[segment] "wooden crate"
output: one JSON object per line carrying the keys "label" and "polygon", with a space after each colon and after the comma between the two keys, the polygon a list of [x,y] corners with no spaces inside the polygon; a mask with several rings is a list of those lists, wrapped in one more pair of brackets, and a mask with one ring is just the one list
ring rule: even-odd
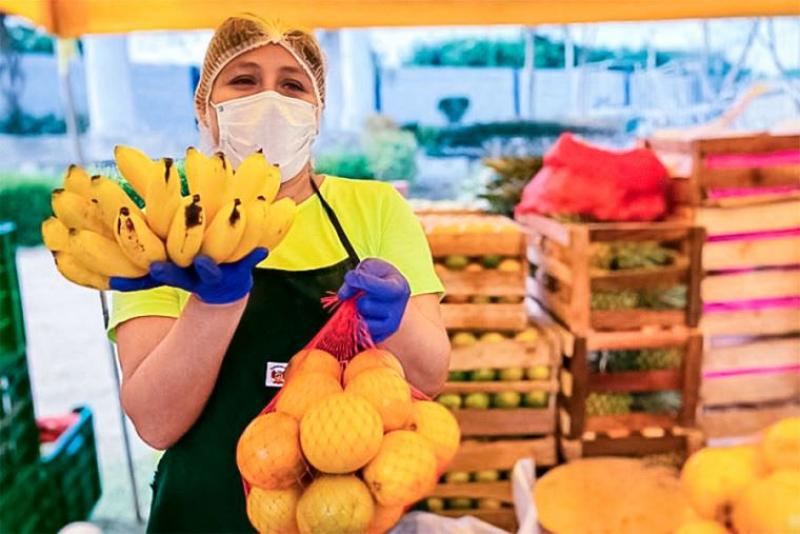
{"label": "wooden crate", "polygon": [[711,407],[703,407],[698,416],[698,425],[708,439],[716,439],[740,437],[750,437],[756,435],[775,422],[788,417],[800,417],[800,398],[793,401],[785,402],[770,402],[753,405],[738,405]]}
{"label": "wooden crate", "polygon": [[647,433],[637,432],[625,437],[613,438],[607,436],[572,439],[561,437],[559,441],[559,448],[562,456],[567,462],[582,458],[602,456],[620,456],[643,457],[668,454],[677,454],[684,460],[691,454],[702,448],[704,441],[703,433],[695,429],[686,429],[678,427],[655,433]]}
{"label": "wooden crate", "polygon": [[[578,224],[563,223],[538,215],[526,215],[521,220],[528,235],[528,258],[536,273],[528,281],[528,293],[561,320],[576,334],[588,335],[591,331],[636,329],[647,326],[696,326],[700,312],[699,289],[702,270],[701,255],[703,239],[703,230],[680,222],[648,223],[600,223]],[[672,265],[656,269],[636,269],[612,271],[592,267],[591,259],[598,243],[655,241],[668,245],[677,251]],[[642,290],[667,287],[682,284],[687,287],[687,303],[684,309],[653,310],[649,309],[591,310],[591,296],[594,291]]]}
{"label": "wooden crate", "polygon": [[[646,436],[659,436],[669,429],[677,427],[692,427],[695,421],[702,354],[702,338],[695,330],[680,327],[668,329],[649,329],[638,331],[595,333],[587,337],[565,334],[564,355],[560,377],[559,410],[559,426],[561,434],[570,439],[595,439],[599,437],[616,438],[627,437],[638,432]],[[683,352],[680,366],[672,369],[639,371],[605,372],[590,372],[588,361],[590,352],[602,350],[630,350],[664,348],[680,348]],[[586,412],[586,400],[591,393],[653,393],[663,391],[680,391],[682,406],[678,412],[633,412],[621,414],[588,416]]]}
{"label": "wooden crate", "polygon": [[451,354],[450,371],[469,371],[486,368],[498,369],[511,368],[526,368],[537,365],[547,365],[550,369],[550,377],[546,380],[494,381],[450,381],[445,384],[442,394],[454,394],[516,392],[523,393],[535,391],[545,391],[550,393],[547,406],[542,408],[522,408],[458,409],[454,411],[464,436],[509,436],[554,434],[556,425],[555,409],[558,386],[559,340],[548,327],[540,328],[540,338],[534,342],[521,342],[510,339],[493,343],[480,342],[468,347],[454,348]]}
{"label": "wooden crate", "polygon": [[[536,466],[554,466],[557,462],[556,439],[554,435],[533,439],[505,440],[486,442],[464,442],[449,468],[450,471],[472,472],[486,470],[511,471],[517,461],[524,458],[533,458]],[[430,496],[444,498],[464,498],[477,499],[486,498],[499,500],[505,507],[495,510],[478,509],[464,510],[443,510],[440,515],[455,517],[470,515],[510,532],[516,532],[517,524],[513,504],[512,483],[508,479],[493,482],[440,483]]]}
{"label": "wooden crate", "polygon": [[[464,221],[472,221],[472,226],[466,224],[463,229],[449,228],[444,232],[439,232],[425,221],[435,221],[443,218],[435,216],[421,217],[424,226],[429,226],[427,236],[433,257],[437,262],[437,272],[444,286],[447,297],[465,301],[456,303],[445,301],[441,307],[444,324],[449,329],[492,330],[523,330],[527,323],[522,300],[525,294],[526,263],[525,258],[525,239],[521,229],[507,218],[487,215],[481,216],[472,215],[464,217]],[[453,255],[475,258],[491,255],[502,256],[519,262],[519,270],[484,269],[476,272],[468,270],[449,270],[439,261]],[[467,302],[468,298],[476,296],[519,299],[514,303],[502,302],[476,303]],[[497,231],[489,231],[493,225],[497,225]],[[455,222],[459,217],[451,217]]]}
{"label": "wooden crate", "polygon": [[[674,176],[681,178],[675,182],[675,197],[679,202],[694,205],[728,205],[742,202],[741,198],[734,198],[714,200],[709,192],[716,189],[733,188],[765,188],[760,200],[767,200],[775,194],[767,188],[799,185],[800,165],[794,163],[775,165],[765,161],[769,156],[779,152],[800,150],[800,135],[774,135],[759,133],[699,139],[650,138],[646,144],[659,156]],[[709,159],[718,156],[733,156],[737,155],[751,156],[749,161],[741,160],[738,165],[717,166],[709,165]]]}

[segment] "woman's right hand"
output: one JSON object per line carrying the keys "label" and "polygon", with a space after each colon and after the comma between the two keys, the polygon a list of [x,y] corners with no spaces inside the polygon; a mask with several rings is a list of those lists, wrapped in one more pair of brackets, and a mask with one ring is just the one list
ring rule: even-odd
{"label": "woman's right hand", "polygon": [[170,262],[155,262],[151,264],[149,274],[139,278],[127,278],[113,277],[110,281],[110,289],[120,291],[138,291],[166,285],[182,289],[195,294],[202,301],[208,304],[228,304],[239,300],[249,293],[253,284],[252,269],[266,258],[269,252],[264,248],[257,248],[235,263],[218,264],[206,256],[197,256],[190,267],[182,268]]}

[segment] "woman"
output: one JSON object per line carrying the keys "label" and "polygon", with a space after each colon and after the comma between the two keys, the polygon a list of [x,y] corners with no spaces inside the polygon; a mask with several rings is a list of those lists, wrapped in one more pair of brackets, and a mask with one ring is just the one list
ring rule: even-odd
{"label": "woman", "polygon": [[110,328],[117,341],[123,377],[121,401],[141,437],[156,449],[166,449],[155,476],[149,531],[233,532],[250,531],[241,484],[235,462],[236,441],[247,424],[277,392],[266,371],[274,364],[285,362],[311,339],[329,317],[320,307],[320,298],[331,290],[346,298],[363,291],[358,306],[375,341],[401,359],[409,382],[430,395],[439,391],[448,370],[449,343],[440,316],[439,299],[442,292],[422,230],[406,203],[388,184],[314,175],[309,158],[325,99],[324,61],[314,36],[297,30],[283,31],[251,15],[228,19],[217,30],[209,46],[195,97],[196,111],[207,150],[221,150],[237,165],[248,154],[262,147],[269,160],[280,164],[283,179],[278,197],[290,197],[299,205],[294,225],[279,248],[263,261],[267,251],[259,250],[235,264],[218,266],[204,257],[185,270],[168,263],[154,264],[147,278],[136,280],[113,279],[114,303]]}

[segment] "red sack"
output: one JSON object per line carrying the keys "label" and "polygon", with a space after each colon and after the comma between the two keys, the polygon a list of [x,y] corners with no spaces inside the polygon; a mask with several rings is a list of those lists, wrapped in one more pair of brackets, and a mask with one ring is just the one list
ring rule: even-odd
{"label": "red sack", "polygon": [[274,399],[244,430],[237,446],[237,463],[246,492],[248,517],[258,532],[344,532],[378,534],[388,531],[408,508],[428,494],[457,450],[460,439],[458,424],[447,409],[429,399],[406,381],[402,365],[391,353],[376,348],[356,307],[357,297],[340,303],[334,295],[323,299],[324,306],[337,308],[328,322],[306,347],[291,359],[284,374],[285,383]]}
{"label": "red sack", "polygon": [[665,215],[667,208],[667,170],[650,150],[641,148],[624,151],[609,151],[586,143],[565,132],[544,157],[544,165],[524,189],[521,202],[515,207],[515,216],[533,213],[544,215],[583,215],[599,221],[644,221],[657,219]]}

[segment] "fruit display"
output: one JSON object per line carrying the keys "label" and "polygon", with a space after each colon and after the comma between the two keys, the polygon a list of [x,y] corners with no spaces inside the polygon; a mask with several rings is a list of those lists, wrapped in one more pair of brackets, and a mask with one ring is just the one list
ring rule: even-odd
{"label": "fruit display", "polygon": [[680,367],[683,357],[683,351],[677,347],[666,347],[664,348],[656,348],[617,350],[600,350],[590,352],[588,356],[588,364],[590,372],[596,373],[657,370],[675,369]]}
{"label": "fruit display", "polygon": [[116,146],[115,153],[117,165],[130,188],[145,202],[144,209],[140,209],[119,183],[105,176],[90,176],[84,169],[73,165],[67,171],[62,188],[53,191],[51,202],[54,216],[42,222],[43,242],[53,253],[58,270],[67,279],[80,285],[103,290],[108,289],[110,277],[136,278],[147,274],[151,263],[168,260],[181,267],[188,267],[197,255],[206,255],[217,263],[237,262],[259,246],[273,250],[286,235],[294,219],[296,207],[291,198],[274,201],[280,185],[280,171],[259,152],[248,156],[235,171],[222,153],[209,157],[191,147],[186,150],[185,169],[189,195],[183,196],[181,182],[176,163],[168,158],[154,160],[132,147]]}
{"label": "fruit display", "polygon": [[[776,533],[800,533],[800,418],[788,418],[775,423],[764,432],[759,443],[746,445],[702,449],[688,459],[682,470],[680,478],[683,490],[696,515],[709,526],[705,532],[747,534]],[[681,532],[701,532],[694,522],[688,522]]]}
{"label": "fruit display", "polygon": [[640,242],[602,242],[596,244],[591,257],[591,265],[595,268],[612,271],[632,269],[655,269],[673,264],[677,255],[677,251],[654,241],[642,241]]}
{"label": "fruit display", "polygon": [[668,288],[644,290],[594,291],[591,296],[591,301],[590,305],[592,310],[615,310],[638,309],[648,309],[661,310],[686,308],[687,288],[683,285],[679,285]]}
{"label": "fruit display", "polygon": [[407,507],[425,497],[434,487],[439,476],[457,453],[461,436],[458,424],[450,412],[435,402],[415,399],[398,360],[388,351],[370,349],[358,354],[342,367],[333,355],[318,349],[302,351],[292,358],[285,374],[285,384],[271,407],[252,421],[241,435],[236,455],[239,471],[249,486],[247,509],[251,523],[259,532],[340,533],[382,533],[388,531],[400,518]]}

